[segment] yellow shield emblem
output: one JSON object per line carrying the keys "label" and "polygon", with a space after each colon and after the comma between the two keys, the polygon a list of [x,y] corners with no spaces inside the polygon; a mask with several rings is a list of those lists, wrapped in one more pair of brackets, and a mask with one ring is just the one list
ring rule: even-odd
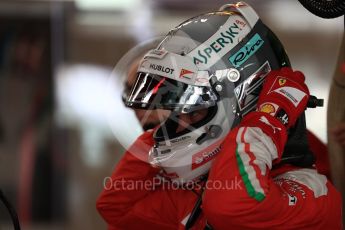
{"label": "yellow shield emblem", "polygon": [[261,106],[259,111],[262,112],[271,114],[269,113],[275,113],[275,109],[273,105],[269,104],[265,104]]}
{"label": "yellow shield emblem", "polygon": [[278,81],[280,86],[282,86],[286,83],[286,79],[280,78]]}

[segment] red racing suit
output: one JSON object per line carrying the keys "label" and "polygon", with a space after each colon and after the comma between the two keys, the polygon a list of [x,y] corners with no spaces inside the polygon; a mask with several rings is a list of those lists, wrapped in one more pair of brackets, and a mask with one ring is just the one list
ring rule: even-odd
{"label": "red racing suit", "polygon": [[[202,198],[202,211],[192,229],[204,229],[207,222],[214,229],[342,229],[341,206],[341,197],[327,178],[311,168],[302,168],[286,165],[273,169],[273,165],[281,158],[287,136],[285,127],[275,118],[265,113],[253,112],[246,116],[238,126],[229,132],[222,145],[221,149],[212,165]],[[189,216],[201,192],[200,187],[196,187],[193,191],[189,189],[167,187],[162,185],[152,186],[159,169],[154,168],[148,163],[139,159],[130,152],[134,151],[145,159],[150,148],[153,144],[152,132],[145,132],[126,153],[116,168],[111,177],[106,180],[105,187],[97,202],[98,211],[107,222],[110,229],[184,229]],[[144,187],[145,182],[150,186]]]}

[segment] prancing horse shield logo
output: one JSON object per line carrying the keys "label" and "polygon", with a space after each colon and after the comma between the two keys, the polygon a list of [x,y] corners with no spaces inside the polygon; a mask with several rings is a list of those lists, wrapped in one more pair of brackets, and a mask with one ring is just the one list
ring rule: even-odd
{"label": "prancing horse shield logo", "polygon": [[286,83],[286,79],[282,78],[281,77],[278,81],[280,86],[282,86]]}

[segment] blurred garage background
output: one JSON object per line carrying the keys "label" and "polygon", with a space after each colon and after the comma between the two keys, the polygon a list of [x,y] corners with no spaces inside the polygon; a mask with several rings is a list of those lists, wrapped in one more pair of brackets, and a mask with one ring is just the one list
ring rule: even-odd
{"label": "blurred garage background", "polygon": [[[95,202],[103,186],[103,179],[110,174],[114,166],[123,153],[123,143],[121,143],[123,124],[128,124],[127,130],[137,129],[133,116],[123,115],[130,112],[121,104],[119,87],[116,98],[112,98],[106,93],[110,76],[116,64],[125,53],[136,45],[153,37],[166,34],[168,30],[194,15],[214,10],[231,1],[219,0],[69,0],[51,1],[47,0],[33,1],[1,0],[0,5],[0,188],[17,210],[23,229],[106,229],[105,224],[95,209]],[[256,9],[263,20],[278,36],[285,46],[294,68],[304,72],[312,94],[325,99],[325,107],[307,111],[307,125],[323,142],[327,142],[326,121],[327,102],[331,78],[334,72],[344,28],[343,17],[328,20],[319,18],[302,7],[297,0],[266,0],[256,1],[247,1]],[[10,217],[4,206],[0,203],[0,229],[12,229]],[[138,132],[133,132],[127,139],[132,140]],[[109,117],[109,110],[116,110],[115,114]]]}

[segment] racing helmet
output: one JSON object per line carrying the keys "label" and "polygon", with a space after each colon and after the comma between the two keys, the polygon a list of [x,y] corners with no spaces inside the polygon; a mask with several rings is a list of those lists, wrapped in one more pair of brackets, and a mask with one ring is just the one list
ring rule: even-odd
{"label": "racing helmet", "polygon": [[[143,58],[138,69],[136,82],[127,100],[127,106],[142,109],[168,109],[172,111],[170,117],[156,128],[153,135],[155,143],[149,154],[149,163],[162,168],[162,175],[170,180],[179,184],[192,183],[201,179],[206,176],[214,159],[220,151],[224,139],[231,129],[237,125],[245,114],[255,109],[263,81],[268,73],[273,69],[278,69],[284,66],[290,66],[288,58],[281,43],[271,30],[262,22],[254,10],[246,3],[240,2],[221,7],[219,11],[202,14],[187,20],[170,31],[156,49],[150,50]],[[205,118],[189,126],[182,131],[177,132],[179,116],[207,109],[207,114]]]}

